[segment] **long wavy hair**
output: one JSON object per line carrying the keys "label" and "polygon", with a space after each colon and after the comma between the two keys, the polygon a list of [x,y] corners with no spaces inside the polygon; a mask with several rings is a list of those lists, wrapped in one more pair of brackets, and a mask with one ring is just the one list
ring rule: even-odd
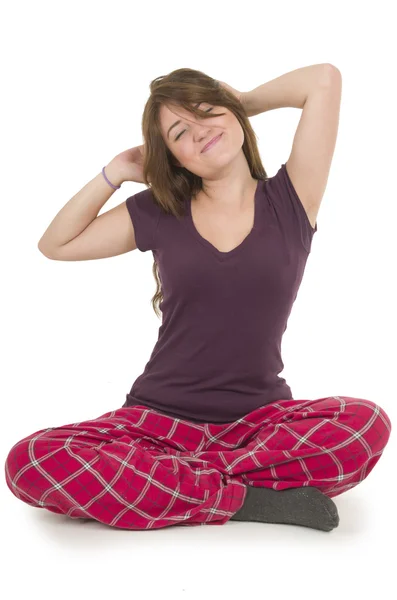
{"label": "long wavy hair", "polygon": [[[145,105],[142,118],[142,133],[145,147],[143,161],[143,177],[145,185],[151,189],[154,200],[164,212],[173,214],[178,219],[185,214],[186,198],[195,197],[202,188],[202,178],[183,167],[177,165],[178,162],[167,146],[162,136],[159,113],[162,103],[168,107],[179,106],[203,119],[224,115],[224,113],[205,112],[193,105],[202,102],[227,108],[236,116],[244,132],[243,152],[247,160],[251,175],[255,179],[268,179],[267,174],[262,164],[257,144],[256,135],[252,128],[243,105],[233,93],[226,89],[216,80],[200,71],[187,68],[182,68],[173,71],[165,76],[160,76],[150,82],[150,96]],[[160,310],[159,306],[163,299],[162,287],[157,263],[155,259],[152,269],[157,288],[151,302],[156,315],[160,318]]]}

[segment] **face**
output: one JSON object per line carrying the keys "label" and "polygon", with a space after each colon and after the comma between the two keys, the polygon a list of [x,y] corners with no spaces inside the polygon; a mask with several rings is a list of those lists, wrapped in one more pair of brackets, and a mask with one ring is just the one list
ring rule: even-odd
{"label": "face", "polygon": [[[239,122],[233,113],[224,107],[216,106],[203,102],[196,107],[209,113],[214,112],[224,112],[224,115],[207,119],[201,118],[188,112],[184,108],[177,106],[168,107],[163,104],[160,109],[160,119],[162,136],[167,146],[179,164],[191,172],[203,178],[211,177],[233,161],[241,153],[244,140],[244,132]],[[206,151],[202,151],[205,145],[214,137],[222,134],[218,142]],[[181,121],[171,129],[167,135],[168,130],[177,121]]]}

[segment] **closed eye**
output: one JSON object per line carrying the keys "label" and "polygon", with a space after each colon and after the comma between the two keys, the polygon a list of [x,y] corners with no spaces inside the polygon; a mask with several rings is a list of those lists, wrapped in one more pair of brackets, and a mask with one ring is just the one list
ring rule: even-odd
{"label": "closed eye", "polygon": [[[175,139],[176,142],[182,135],[186,130],[183,130]],[[214,109],[212,108],[209,109],[204,112],[209,112]]]}

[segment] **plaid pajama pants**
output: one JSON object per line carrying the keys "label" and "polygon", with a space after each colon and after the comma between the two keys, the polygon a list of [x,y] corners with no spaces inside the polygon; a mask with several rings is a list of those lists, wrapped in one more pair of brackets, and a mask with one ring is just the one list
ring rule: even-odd
{"label": "plaid pajama pants", "polygon": [[331,498],[354,487],[367,477],[380,458],[391,434],[391,422],[385,411],[372,401],[344,396],[334,396],[313,400],[282,400],[260,407],[234,422],[222,424],[198,423],[171,417],[141,405],[116,409],[92,420],[39,430],[16,443],[10,450],[5,463],[6,482],[12,493],[25,503],[73,518],[93,519],[110,526],[131,530],[154,529],[175,525],[222,525],[243,506],[247,485],[281,490],[303,486],[315,486]]}

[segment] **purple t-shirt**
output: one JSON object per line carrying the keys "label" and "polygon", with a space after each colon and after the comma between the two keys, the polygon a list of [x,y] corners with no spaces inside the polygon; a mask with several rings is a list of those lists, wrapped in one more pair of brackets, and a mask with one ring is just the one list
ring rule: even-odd
{"label": "purple t-shirt", "polygon": [[156,204],[149,188],[128,198],[126,202],[133,223],[138,249],[143,252],[151,250],[158,265],[164,298],[160,305],[163,316],[156,343],[142,374],[135,380],[123,406],[143,405],[171,416],[197,422],[229,423],[264,405],[282,399],[293,399],[290,387],[279,374],[285,368],[281,356],[281,342],[303,276],[313,237],[318,225],[313,229],[288,174],[284,163],[274,177],[259,181],[255,193],[255,216],[254,225],[247,237],[235,248],[228,252],[221,252],[199,234],[192,221],[189,197],[186,202],[186,215],[179,221]]}

